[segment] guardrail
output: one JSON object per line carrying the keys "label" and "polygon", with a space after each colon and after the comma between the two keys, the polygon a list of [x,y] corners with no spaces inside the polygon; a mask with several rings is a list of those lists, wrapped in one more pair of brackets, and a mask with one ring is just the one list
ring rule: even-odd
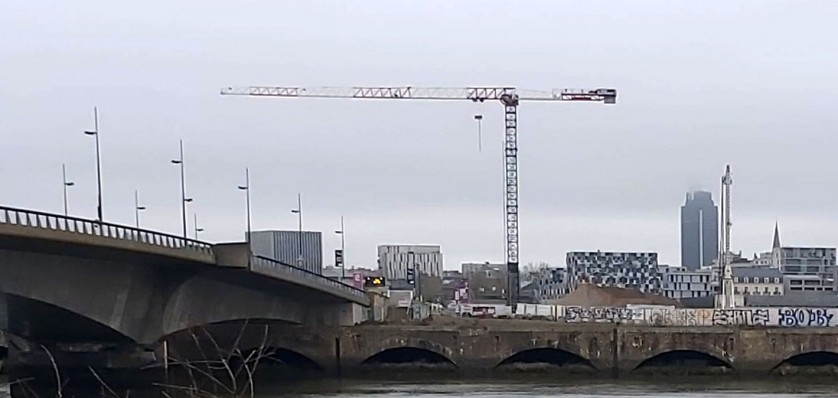
{"label": "guardrail", "polygon": [[203,253],[212,254],[212,245],[208,243],[168,234],[135,228],[128,226],[113,224],[92,220],[21,209],[0,206],[0,224],[6,224],[82,234],[129,241],[168,248],[188,250]]}
{"label": "guardrail", "polygon": [[344,283],[304,269],[272,259],[267,257],[255,255],[252,259],[251,265],[251,269],[258,272],[258,268],[263,268],[275,273],[281,273],[298,276],[315,282],[331,288],[351,295],[360,298],[366,298],[365,291]]}

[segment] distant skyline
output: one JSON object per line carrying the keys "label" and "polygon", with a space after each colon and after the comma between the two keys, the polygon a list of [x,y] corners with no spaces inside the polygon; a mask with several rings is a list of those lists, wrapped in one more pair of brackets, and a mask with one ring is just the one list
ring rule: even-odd
{"label": "distant skyline", "polygon": [[[296,194],[303,193],[304,229],[322,231],[326,265],[341,242],[335,231],[345,216],[347,265],[376,267],[376,247],[383,243],[440,244],[448,270],[464,262],[504,261],[502,107],[497,103],[384,102],[221,97],[220,87],[259,84],[314,86],[393,85],[433,86],[512,85],[527,89],[614,87],[620,92],[617,105],[541,103],[520,106],[521,262],[563,264],[568,251],[656,251],[662,264],[679,264],[679,208],[687,191],[703,188],[718,198],[719,180],[728,162],[734,174],[731,247],[748,255],[770,249],[774,224],[779,221],[786,245],[838,246],[838,168],[835,164],[838,82],[838,45],[833,28],[838,3],[819,1],[537,1],[512,3],[498,0],[398,2],[379,0],[339,3],[323,1],[234,3],[214,0],[191,3],[151,0],[140,3],[83,0],[75,2],[0,2],[0,74],[7,77],[0,89],[0,205],[63,213],[61,163],[67,164],[70,215],[96,218],[95,143],[81,132],[93,128],[93,106],[100,111],[105,221],[134,225],[134,190],[143,201],[142,227],[180,234],[180,175],[170,161],[178,156],[178,139],[183,139],[190,218],[196,212],[206,241],[244,240],[245,223],[244,170],[249,166],[254,230],[296,229]],[[475,114],[482,114],[482,151],[478,151]]]}

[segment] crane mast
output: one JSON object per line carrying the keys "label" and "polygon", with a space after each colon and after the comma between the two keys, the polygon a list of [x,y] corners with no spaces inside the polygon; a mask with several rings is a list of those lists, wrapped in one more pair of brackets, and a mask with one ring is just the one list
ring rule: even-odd
{"label": "crane mast", "polygon": [[717,307],[727,309],[731,309],[735,307],[731,264],[730,233],[732,223],[730,217],[730,213],[731,187],[733,183],[729,164],[727,165],[725,172],[721,180],[723,206],[722,207],[722,232],[721,236],[722,244],[720,247],[721,252],[719,258],[721,283],[720,296],[717,302]]}
{"label": "crane mast", "polygon": [[518,108],[520,101],[591,101],[612,104],[616,103],[617,92],[613,89],[603,88],[593,90],[571,89],[555,89],[548,91],[522,90],[512,87],[497,86],[451,87],[414,87],[410,86],[376,87],[305,87],[283,86],[249,86],[247,87],[226,87],[221,90],[221,95],[235,95],[265,97],[310,98],[386,99],[391,100],[466,100],[476,102],[491,100],[498,100],[504,106],[505,211],[506,243],[505,247],[508,276],[507,283],[507,302],[514,309],[519,297],[519,200],[518,177]]}

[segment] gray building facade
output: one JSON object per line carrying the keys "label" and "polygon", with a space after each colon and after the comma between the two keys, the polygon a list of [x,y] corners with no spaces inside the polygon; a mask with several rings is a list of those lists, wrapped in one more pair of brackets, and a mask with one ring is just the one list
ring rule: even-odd
{"label": "gray building facade", "polygon": [[391,281],[398,280],[403,280],[407,278],[407,269],[414,269],[423,275],[437,277],[441,278],[443,271],[443,258],[440,245],[380,245],[378,248],[378,264],[379,270],[384,277]]}
{"label": "gray building facade", "polygon": [[830,247],[786,247],[774,247],[773,252],[773,264],[785,277],[786,291],[835,291],[836,248]]}
{"label": "gray building facade", "polygon": [[718,207],[713,203],[711,192],[701,191],[687,193],[685,203],[681,208],[680,220],[681,224],[681,265],[690,270],[696,270],[703,266],[710,266],[718,255],[718,235],[719,231],[718,218]]}
{"label": "gray building facade", "polygon": [[267,257],[286,264],[299,267],[317,274],[322,274],[323,268],[322,233],[313,231],[283,231],[270,230],[266,231],[251,231],[251,249],[254,255]]}
{"label": "gray building facade", "polygon": [[522,288],[522,298],[527,297],[532,304],[547,304],[568,294],[569,290],[566,279],[567,275],[566,269],[562,268],[543,268],[536,271],[532,271],[527,277],[528,281]]}
{"label": "gray building facade", "polygon": [[464,263],[461,265],[462,269],[462,273],[468,283],[469,291],[469,299],[471,303],[505,303],[508,298],[507,292],[508,272],[506,264],[494,264],[488,263]]}
{"label": "gray building facade", "polygon": [[686,298],[689,299],[694,298],[707,297],[714,294],[712,279],[713,274],[711,269],[706,267],[698,270],[690,270],[683,267],[662,266],[661,269],[664,275],[664,282],[663,286],[664,294],[667,297],[679,300]]}
{"label": "gray building facade", "polygon": [[567,280],[570,291],[574,290],[582,283],[588,283],[600,286],[608,286],[634,289],[648,293],[663,294],[663,275],[659,266],[657,253],[651,252],[598,252],[567,252]]}

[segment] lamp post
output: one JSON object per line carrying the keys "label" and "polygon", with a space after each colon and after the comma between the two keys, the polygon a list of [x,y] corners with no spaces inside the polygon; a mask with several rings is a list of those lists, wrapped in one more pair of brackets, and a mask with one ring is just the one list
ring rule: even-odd
{"label": "lamp post", "polygon": [[335,231],[336,234],[340,235],[341,241],[341,257],[342,261],[341,266],[341,270],[342,280],[346,278],[345,271],[346,260],[345,251],[345,238],[344,217],[341,215],[340,230]]}
{"label": "lamp post", "polygon": [[138,196],[138,190],[135,190],[134,195],[135,220],[137,229],[140,229],[140,212],[146,210],[146,206],[140,206]]}
{"label": "lamp post", "polygon": [[302,194],[298,193],[298,205],[296,209],[292,209],[291,212],[298,215],[298,266],[303,268],[303,255],[302,232],[303,231],[302,224],[302,214],[301,199],[301,195]]}
{"label": "lamp post", "polygon": [[63,188],[63,197],[64,213],[65,217],[68,216],[68,187],[74,186],[74,182],[67,180],[66,165],[62,164]]}
{"label": "lamp post", "polygon": [[100,224],[103,222],[102,185],[101,166],[100,144],[99,139],[98,112],[97,107],[94,107],[94,131],[84,131],[84,134],[96,137],[95,138],[96,154],[97,185],[97,219]]}
{"label": "lamp post", "polygon": [[182,229],[184,239],[188,238],[187,233],[187,203],[192,201],[192,199],[186,197],[185,186],[185,164],[183,150],[183,140],[179,140],[179,147],[180,149],[179,154],[179,158],[171,161],[174,165],[179,165],[180,171],[181,186],[182,216]]}
{"label": "lamp post", "polygon": [[199,233],[204,231],[204,228],[199,228],[198,224],[197,213],[193,213],[194,221],[193,223],[195,240],[199,240]]}
{"label": "lamp post", "polygon": [[250,189],[249,168],[246,168],[245,173],[245,185],[239,185],[237,189],[245,191],[246,195],[246,215],[247,219],[246,224],[246,240],[249,247],[251,240],[251,208]]}

